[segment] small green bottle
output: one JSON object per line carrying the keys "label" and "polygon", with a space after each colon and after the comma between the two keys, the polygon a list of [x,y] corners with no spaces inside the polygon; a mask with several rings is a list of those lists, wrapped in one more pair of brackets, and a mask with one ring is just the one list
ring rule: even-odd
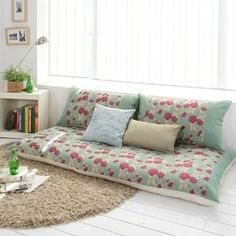
{"label": "small green bottle", "polygon": [[29,77],[27,81],[26,88],[26,92],[31,93],[33,92],[34,86],[33,88],[33,83],[31,77]]}
{"label": "small green bottle", "polygon": [[16,175],[18,173],[19,169],[19,162],[18,158],[16,154],[16,150],[17,149],[13,148],[10,153],[9,167],[9,171],[10,175]]}

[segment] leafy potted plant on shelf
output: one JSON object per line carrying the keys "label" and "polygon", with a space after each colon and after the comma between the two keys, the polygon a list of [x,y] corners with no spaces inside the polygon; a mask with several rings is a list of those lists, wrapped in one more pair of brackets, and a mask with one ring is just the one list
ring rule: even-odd
{"label": "leafy potted plant on shelf", "polygon": [[26,83],[30,78],[31,80],[31,74],[15,67],[11,66],[1,73],[4,80],[7,81],[7,92],[22,92],[25,87]]}

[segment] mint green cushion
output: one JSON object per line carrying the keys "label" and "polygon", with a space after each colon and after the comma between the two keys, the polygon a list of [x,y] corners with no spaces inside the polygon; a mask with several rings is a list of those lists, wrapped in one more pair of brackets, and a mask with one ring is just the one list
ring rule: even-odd
{"label": "mint green cushion", "polygon": [[57,124],[59,125],[83,128],[83,129],[87,127],[89,123],[96,103],[104,106],[123,109],[135,109],[138,105],[139,96],[136,94],[125,94],[113,92],[108,92],[92,90],[81,90],[75,87],[72,87],[70,93],[68,100],[63,113],[58,123]]}
{"label": "mint green cushion", "polygon": [[165,124],[179,124],[183,125],[181,130],[179,133],[177,140],[180,143],[202,145],[200,146],[205,146],[219,150],[223,150],[222,135],[222,131],[223,119],[231,103],[230,101],[211,102],[211,101],[185,99],[173,98],[159,97],[147,96],[140,94],[140,105],[138,117],[138,120],[147,122]]}
{"label": "mint green cushion", "polygon": [[80,141],[94,141],[108,144],[113,146],[120,147],[122,146],[122,139],[126,130],[126,128],[131,117],[135,111],[135,109],[128,109],[130,110],[114,108],[107,107],[97,104],[96,104],[91,120]]}

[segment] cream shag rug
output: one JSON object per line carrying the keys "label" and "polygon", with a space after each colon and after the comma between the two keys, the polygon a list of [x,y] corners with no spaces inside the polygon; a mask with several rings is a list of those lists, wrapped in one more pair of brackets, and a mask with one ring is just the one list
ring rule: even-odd
{"label": "cream shag rug", "polygon": [[[107,212],[116,207],[135,194],[137,190],[127,186],[104,180],[92,177],[83,176],[74,172],[42,163],[19,158],[21,165],[27,165],[30,169],[35,168],[39,169],[37,174],[51,176],[43,185],[39,187],[33,192],[29,194],[25,193],[17,194],[10,194],[4,197],[0,202],[0,227],[5,228],[33,228],[71,222],[87,217]],[[5,151],[6,146],[0,146],[0,168],[6,167],[8,162],[8,157]]]}

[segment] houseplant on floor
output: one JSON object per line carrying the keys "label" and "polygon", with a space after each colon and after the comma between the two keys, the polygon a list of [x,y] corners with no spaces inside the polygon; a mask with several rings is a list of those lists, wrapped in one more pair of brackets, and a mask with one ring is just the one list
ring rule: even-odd
{"label": "houseplant on floor", "polygon": [[22,92],[25,87],[25,81],[31,79],[31,74],[29,73],[12,66],[11,66],[1,73],[4,80],[7,81],[7,92]]}

